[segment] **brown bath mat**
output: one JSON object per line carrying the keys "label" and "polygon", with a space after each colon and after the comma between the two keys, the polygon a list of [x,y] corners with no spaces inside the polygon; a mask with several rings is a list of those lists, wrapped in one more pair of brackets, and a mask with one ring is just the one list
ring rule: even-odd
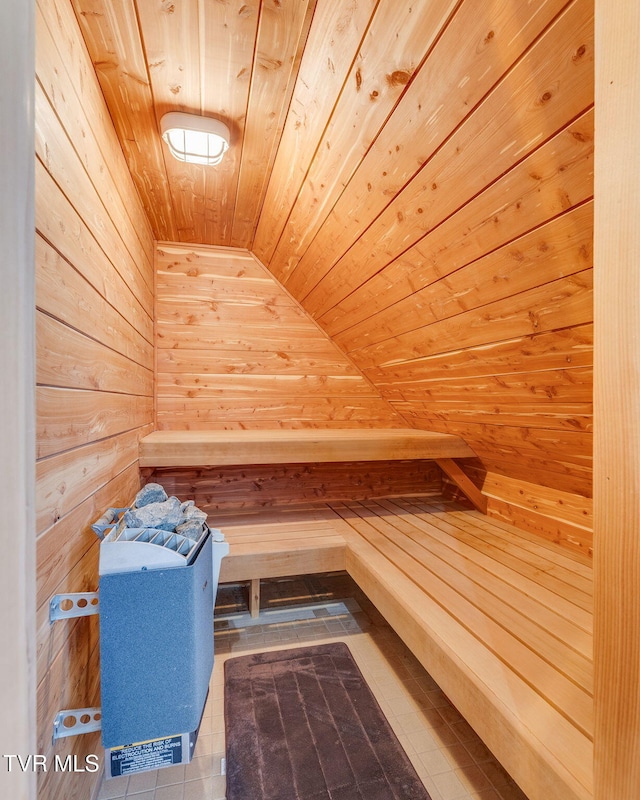
{"label": "brown bath mat", "polygon": [[225,716],[227,759],[227,800],[430,800],[428,794],[371,692],[345,644],[337,643],[231,658],[225,663]]}

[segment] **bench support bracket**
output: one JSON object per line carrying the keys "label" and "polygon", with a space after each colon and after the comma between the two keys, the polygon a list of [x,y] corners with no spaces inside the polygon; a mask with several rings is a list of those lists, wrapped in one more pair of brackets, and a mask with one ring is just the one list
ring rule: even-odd
{"label": "bench support bracket", "polygon": [[437,464],[465,495],[474,506],[478,510],[487,515],[487,499],[461,468],[453,459],[447,458],[435,459]]}

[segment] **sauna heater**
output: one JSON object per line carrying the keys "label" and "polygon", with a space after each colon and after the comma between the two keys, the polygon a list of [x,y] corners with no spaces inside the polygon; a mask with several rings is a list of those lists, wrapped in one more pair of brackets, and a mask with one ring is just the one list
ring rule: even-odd
{"label": "sauna heater", "polygon": [[190,761],[195,747],[214,661],[213,630],[214,604],[221,560],[229,551],[221,532],[204,525],[200,534],[192,539],[162,530],[126,528],[118,518],[125,509],[114,509],[115,524],[104,528],[100,551],[99,575],[102,741],[105,748],[105,772],[108,778]]}

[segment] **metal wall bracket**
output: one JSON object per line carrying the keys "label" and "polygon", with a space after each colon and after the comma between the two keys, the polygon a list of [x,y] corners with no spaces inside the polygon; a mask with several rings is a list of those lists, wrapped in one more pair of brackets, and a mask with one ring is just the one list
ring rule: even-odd
{"label": "metal wall bracket", "polygon": [[71,593],[55,595],[50,601],[50,622],[52,623],[57,620],[87,616],[99,613],[99,601],[98,592],[86,592],[84,593]]}
{"label": "metal wall bracket", "polygon": [[93,708],[71,709],[58,712],[54,719],[52,741],[62,738],[101,730],[101,707],[95,707]]}

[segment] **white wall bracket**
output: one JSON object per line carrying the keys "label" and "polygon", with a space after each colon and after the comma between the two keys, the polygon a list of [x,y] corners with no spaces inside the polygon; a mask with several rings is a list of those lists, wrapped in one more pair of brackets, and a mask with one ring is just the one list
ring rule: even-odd
{"label": "white wall bracket", "polygon": [[58,712],[54,719],[52,741],[54,742],[58,739],[101,730],[101,707],[92,707],[94,708],[71,709]]}
{"label": "white wall bracket", "polygon": [[50,624],[60,619],[64,619],[88,616],[99,613],[99,601],[98,592],[86,592],[84,593],[71,593],[55,595],[50,601]]}

